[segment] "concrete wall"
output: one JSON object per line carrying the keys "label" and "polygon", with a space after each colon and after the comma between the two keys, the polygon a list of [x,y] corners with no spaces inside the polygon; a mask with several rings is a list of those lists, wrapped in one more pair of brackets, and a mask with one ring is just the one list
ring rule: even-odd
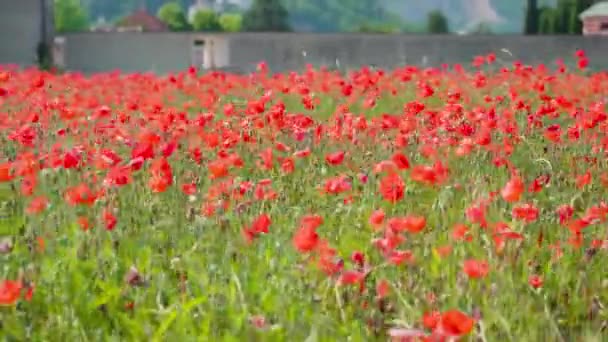
{"label": "concrete wall", "polygon": [[229,67],[229,40],[222,35],[198,33],[195,33],[191,35],[192,42],[197,39],[205,41],[204,62],[202,66],[204,69]]}
{"label": "concrete wall", "polygon": [[205,47],[203,67],[207,68],[228,66],[228,40],[212,35],[189,33],[157,33],[135,32],[105,33],[91,33],[68,34],[56,38],[56,42],[60,42],[61,47],[56,48],[56,55],[63,55],[63,58],[56,58],[63,61],[65,65],[59,65],[69,70],[88,72],[99,72],[118,69],[125,72],[147,71],[159,73],[164,73],[184,70],[193,64],[193,46],[195,40],[205,40]]}
{"label": "concrete wall", "polygon": [[186,69],[192,62],[192,47],[194,39],[205,39],[207,48],[213,49],[205,51],[205,66],[226,67],[237,70],[248,71],[253,70],[258,62],[265,60],[274,71],[300,69],[307,63],[347,69],[367,65],[390,67],[406,64],[437,66],[443,63],[453,64],[458,63],[469,65],[474,56],[495,52],[501,62],[512,63],[515,59],[527,63],[552,63],[558,58],[572,61],[576,49],[585,49],[591,60],[591,66],[608,70],[608,38],[597,36],[592,37],[572,36],[519,36],[515,35],[479,36],[339,34],[316,35],[312,34],[219,34],[211,35],[181,33],[83,33],[66,35],[65,60],[67,69],[94,72],[118,69],[125,71],[155,71],[160,73]]}
{"label": "concrete wall", "polygon": [[326,35],[300,34],[240,34],[229,37],[230,47],[230,64],[250,71],[258,61],[264,60],[275,70],[300,68],[307,63],[343,68],[349,68],[372,64],[383,67],[390,67],[406,64],[438,66],[444,63],[452,64],[459,63],[469,65],[474,56],[495,52],[501,61],[510,62],[520,60],[525,63],[553,63],[557,58],[572,59],[576,49],[585,49],[593,67],[608,69],[608,41],[607,37],[493,35],[482,36],[423,35],[330,34]]}
{"label": "concrete wall", "polygon": [[64,35],[65,40],[63,48],[65,67],[69,70],[88,72],[101,72],[119,69],[124,72],[149,71],[161,73],[186,69],[191,64],[191,41],[189,35],[185,34],[123,32],[125,33],[81,33]]}
{"label": "concrete wall", "polygon": [[38,44],[42,38],[42,4],[41,0],[0,0],[0,64],[9,64],[30,65],[35,64],[37,59],[36,50]]}

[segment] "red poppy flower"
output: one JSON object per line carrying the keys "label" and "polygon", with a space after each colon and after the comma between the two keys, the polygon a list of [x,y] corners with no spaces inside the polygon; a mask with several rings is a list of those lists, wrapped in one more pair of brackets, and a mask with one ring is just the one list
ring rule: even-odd
{"label": "red poppy flower", "polygon": [[489,264],[485,261],[472,259],[468,259],[463,264],[463,271],[471,278],[475,279],[484,278],[488,274],[490,269]]}
{"label": "red poppy flower", "polygon": [[8,163],[0,163],[0,182],[7,182],[13,179],[12,167],[11,163],[6,162]]}
{"label": "red poppy flower", "polygon": [[380,279],[376,284],[376,294],[378,299],[382,299],[387,297],[389,295],[390,291],[390,286],[389,282],[385,279]]}
{"label": "red poppy flower", "polygon": [[229,171],[229,165],[227,161],[222,159],[217,159],[219,160],[212,161],[207,164],[207,168],[209,172],[209,176],[211,179],[215,179],[222,178],[228,175]]}
{"label": "red poppy flower", "polygon": [[294,157],[299,158],[304,158],[310,155],[311,153],[310,149],[304,149],[306,150],[301,150],[294,152]]}
{"label": "red poppy flower", "polygon": [[404,218],[404,226],[407,231],[414,234],[420,232],[425,228],[426,224],[426,218],[423,216],[413,215],[409,215]]}
{"label": "red poppy flower", "polygon": [[324,191],[329,194],[337,194],[351,190],[352,186],[350,181],[348,177],[342,176],[338,176],[327,180],[325,184]]}
{"label": "red poppy flower", "polygon": [[543,286],[543,280],[541,276],[537,275],[531,275],[528,280],[528,282],[532,287],[537,289]]}
{"label": "red poppy flower", "polygon": [[474,319],[461,312],[457,310],[450,310],[441,314],[440,327],[443,334],[447,334],[449,336],[463,336],[469,334],[472,330],[475,323]]}
{"label": "red poppy flower", "polygon": [[192,183],[187,183],[182,185],[182,192],[187,195],[194,195],[196,192],[196,184]]}
{"label": "red poppy flower", "polygon": [[563,225],[567,223],[573,215],[574,211],[574,210],[571,205],[564,204],[559,206],[556,210],[559,219],[559,223]]}
{"label": "red poppy flower", "polygon": [[376,229],[380,228],[385,218],[385,214],[383,210],[382,209],[378,209],[373,212],[370,216],[369,221],[370,225]]}
{"label": "red poppy flower", "polygon": [[365,274],[361,272],[355,271],[344,271],[340,276],[339,281],[338,279],[338,284],[343,286],[347,285],[362,284],[362,283],[365,278]]}
{"label": "red poppy flower", "polygon": [[515,202],[519,200],[524,190],[524,184],[522,180],[517,176],[513,176],[505,185],[501,190],[501,195],[505,201],[510,202]]}
{"label": "red poppy flower", "polygon": [[284,158],[281,162],[281,169],[285,174],[289,174],[295,171],[295,163],[293,159],[288,157],[289,158]]}
{"label": "red poppy flower", "polygon": [[357,266],[361,268],[365,265],[365,256],[362,252],[358,251],[354,251],[351,255],[351,259],[355,264]]}
{"label": "red poppy flower", "polygon": [[390,202],[394,203],[402,199],[404,195],[405,185],[404,181],[399,175],[395,173],[391,173],[383,177],[380,181],[380,185],[379,190],[384,199]]}
{"label": "red poppy flower", "polygon": [[90,227],[90,224],[88,218],[84,216],[79,216],[77,219],[77,223],[79,226],[83,231],[87,231]]}
{"label": "red poppy flower", "polygon": [[33,199],[28,206],[25,211],[29,214],[37,214],[43,211],[48,207],[49,203],[49,202],[46,197],[42,196]]}
{"label": "red poppy flower", "polygon": [[404,251],[396,250],[392,250],[387,254],[387,258],[389,262],[397,266],[401,265],[405,263],[407,264],[412,265],[416,263],[416,259],[412,251],[408,250]]}
{"label": "red poppy flower", "polygon": [[528,189],[529,192],[535,193],[539,192],[548,184],[550,180],[550,176],[548,175],[543,175],[534,179],[534,180],[530,185]]}
{"label": "red poppy flower", "polygon": [[437,327],[441,319],[441,313],[438,311],[429,311],[431,312],[426,312],[423,314],[422,321],[424,327],[430,330],[435,330]]}
{"label": "red poppy flower", "polygon": [[172,169],[166,158],[163,157],[156,160],[152,163],[150,167],[151,177],[149,180],[148,184],[152,192],[159,193],[166,191],[167,188],[173,184],[173,174]]}
{"label": "red poppy flower", "polygon": [[539,215],[539,211],[536,207],[531,204],[523,204],[513,208],[512,213],[513,218],[522,220],[529,223],[537,220]]}
{"label": "red poppy flower", "polygon": [[19,298],[23,287],[20,281],[4,280],[0,285],[0,306],[11,306],[15,305]]}
{"label": "red poppy flower", "polygon": [[336,151],[338,152],[331,153],[327,155],[326,156],[326,162],[331,165],[337,165],[341,164],[344,160],[345,156],[345,152],[343,151]]}
{"label": "red poppy flower", "polygon": [[398,152],[396,152],[392,157],[391,159],[400,170],[409,169],[410,165],[408,158],[402,153]]}
{"label": "red poppy flower", "polygon": [[85,205],[90,206],[96,201],[97,197],[95,193],[91,190],[87,184],[83,183],[78,185],[67,189],[65,195],[65,199],[67,203],[73,206],[81,204]]}
{"label": "red poppy flower", "polygon": [[314,250],[317,246],[320,240],[318,235],[316,231],[317,227],[321,224],[322,220],[320,217],[312,216],[308,216],[303,219],[299,228],[293,238],[293,242],[294,246],[299,252],[304,253]]}
{"label": "red poppy flower", "polygon": [[469,242],[472,241],[472,237],[469,233],[469,229],[466,225],[462,224],[458,224],[454,225],[452,229],[452,238],[457,241],[465,241]]}
{"label": "red poppy flower", "polygon": [[270,147],[259,153],[260,159],[258,165],[261,169],[266,170],[271,170],[273,167],[273,151]]}
{"label": "red poppy flower", "polygon": [[262,214],[256,218],[250,227],[248,227],[243,230],[243,234],[248,242],[252,242],[254,238],[261,234],[268,234],[271,223],[270,217],[266,214]]}
{"label": "red poppy flower", "polygon": [[102,215],[102,219],[105,226],[106,230],[111,231],[114,229],[117,223],[117,219],[114,214],[113,214],[111,209],[107,208],[103,211]]}

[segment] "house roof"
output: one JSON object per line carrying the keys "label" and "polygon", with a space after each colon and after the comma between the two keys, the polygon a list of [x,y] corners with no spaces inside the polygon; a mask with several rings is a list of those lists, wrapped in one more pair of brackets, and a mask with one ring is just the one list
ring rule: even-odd
{"label": "house roof", "polygon": [[580,19],[583,19],[591,17],[602,16],[608,16],[608,1],[604,1],[595,4],[590,7],[586,10],[582,12],[579,16]]}
{"label": "house roof", "polygon": [[143,31],[154,32],[158,32],[167,31],[168,29],[166,24],[156,17],[150,14],[146,10],[140,9],[128,16],[120,20],[116,27],[141,27]]}

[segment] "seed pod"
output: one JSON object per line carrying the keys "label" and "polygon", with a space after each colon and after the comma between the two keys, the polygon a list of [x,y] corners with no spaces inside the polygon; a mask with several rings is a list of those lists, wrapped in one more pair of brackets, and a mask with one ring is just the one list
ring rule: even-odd
{"label": "seed pod", "polygon": [[125,277],[125,281],[128,285],[133,286],[143,286],[145,282],[144,281],[143,277],[139,272],[135,266],[132,266],[126,274]]}
{"label": "seed pod", "polygon": [[12,253],[13,245],[13,244],[10,238],[5,238],[1,240],[0,241],[0,254],[9,254],[11,251]]}

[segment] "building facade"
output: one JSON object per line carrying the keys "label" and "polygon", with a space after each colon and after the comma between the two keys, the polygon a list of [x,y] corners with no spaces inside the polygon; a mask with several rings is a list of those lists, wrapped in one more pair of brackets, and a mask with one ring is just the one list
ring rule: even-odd
{"label": "building facade", "polygon": [[41,44],[43,43],[50,48],[52,44],[54,32],[53,27],[53,17],[52,12],[53,4],[53,0],[0,0],[0,64],[11,64],[23,66],[29,66],[34,65],[38,62],[39,54],[42,50]]}

